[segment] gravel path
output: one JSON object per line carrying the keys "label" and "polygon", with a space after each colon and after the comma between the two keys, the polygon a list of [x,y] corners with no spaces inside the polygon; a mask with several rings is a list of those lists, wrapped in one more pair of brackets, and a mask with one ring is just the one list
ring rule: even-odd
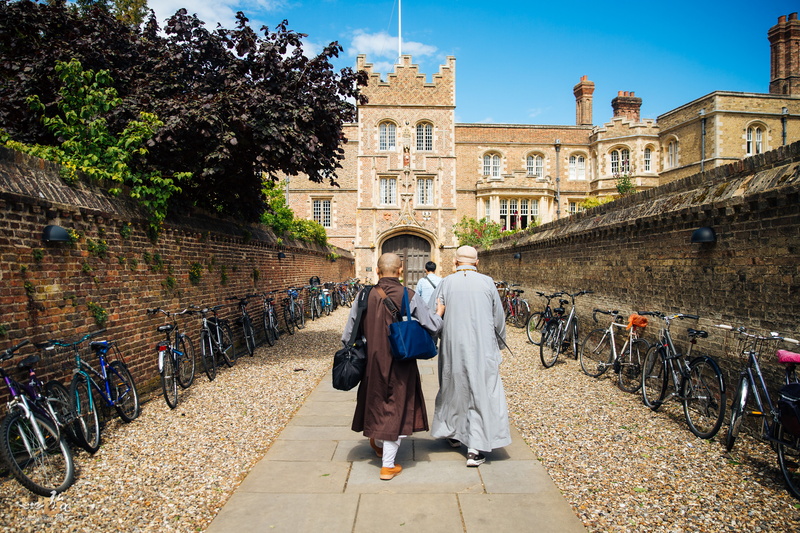
{"label": "gravel path", "polygon": [[[729,455],[720,442],[697,439],[687,429],[678,403],[656,414],[645,408],[637,396],[620,392],[608,378],[594,379],[584,376],[574,359],[545,370],[521,329],[509,328],[508,343],[515,356],[504,350],[503,374],[511,418],[590,531],[800,531],[800,504],[786,493],[773,451],[765,444],[744,435]],[[93,456],[76,451],[77,478],[74,485],[54,501],[31,495],[11,479],[0,477],[0,530],[40,532],[85,531],[203,531],[248,472],[262,456],[296,410],[329,369],[347,313],[340,311],[311,323],[295,335],[282,337],[274,347],[259,347],[254,358],[242,358],[233,369],[222,369],[213,383],[200,373],[195,384],[181,395],[179,407],[171,412],[159,395],[144,405],[141,417],[129,425],[113,420],[104,428],[102,449]]]}

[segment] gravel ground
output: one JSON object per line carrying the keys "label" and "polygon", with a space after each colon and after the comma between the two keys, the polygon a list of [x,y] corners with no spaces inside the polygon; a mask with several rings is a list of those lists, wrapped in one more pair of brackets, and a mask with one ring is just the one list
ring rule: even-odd
{"label": "gravel ground", "polygon": [[[512,420],[590,531],[800,531],[800,504],[785,491],[775,455],[766,444],[744,435],[729,455],[719,440],[708,442],[694,437],[687,429],[678,403],[655,414],[643,406],[638,396],[620,392],[609,378],[591,379],[582,374],[576,360],[561,361],[551,369],[544,369],[521,329],[509,328],[508,343],[514,355],[504,350],[503,375]],[[222,369],[213,383],[200,373],[195,384],[181,395],[179,407],[171,412],[159,395],[144,405],[141,417],[129,425],[112,419],[104,429],[102,449],[93,456],[76,451],[77,478],[74,486],[53,501],[30,494],[11,479],[0,477],[0,531],[203,531],[327,371],[347,314],[343,309],[330,316],[310,323],[294,336],[283,336],[274,347],[259,347],[254,358],[242,358],[233,369]]]}

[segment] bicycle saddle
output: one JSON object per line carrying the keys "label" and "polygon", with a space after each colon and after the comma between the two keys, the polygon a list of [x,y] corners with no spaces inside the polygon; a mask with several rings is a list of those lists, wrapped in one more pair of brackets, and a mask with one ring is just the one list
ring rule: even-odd
{"label": "bicycle saddle", "polygon": [[553,308],[553,312],[560,315],[563,314],[564,314],[565,310],[563,307]]}
{"label": "bicycle saddle", "polygon": [[689,336],[689,337],[693,338],[697,337],[702,338],[706,338],[708,337],[708,333],[706,331],[702,330],[696,330],[688,327],[687,332]]}
{"label": "bicycle saddle", "polygon": [[779,363],[787,364],[792,363],[800,363],[800,354],[788,351],[788,350],[781,349],[776,352]]}
{"label": "bicycle saddle", "polygon": [[34,354],[27,357],[17,364],[19,368],[29,368],[31,367],[40,361],[40,357],[38,354]]}
{"label": "bicycle saddle", "polygon": [[157,331],[162,332],[170,332],[174,329],[174,325],[170,324],[163,324],[165,325],[158,326]]}
{"label": "bicycle saddle", "polygon": [[95,351],[100,351],[109,348],[111,344],[109,341],[105,340],[101,341],[93,341],[89,343],[90,348],[94,350]]}

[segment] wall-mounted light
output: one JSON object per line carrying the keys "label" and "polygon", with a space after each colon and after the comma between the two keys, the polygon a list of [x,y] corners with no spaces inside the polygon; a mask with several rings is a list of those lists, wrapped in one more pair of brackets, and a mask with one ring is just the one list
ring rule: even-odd
{"label": "wall-mounted light", "polygon": [[59,226],[55,225],[49,225],[44,228],[42,238],[43,242],[70,242],[70,238],[68,232],[63,228]]}
{"label": "wall-mounted light", "polygon": [[716,242],[716,235],[714,230],[710,227],[702,227],[697,229],[692,233],[691,240],[692,243],[711,243]]}
{"label": "wall-mounted light", "polygon": [[279,251],[277,255],[278,259],[282,259],[286,258],[286,254],[283,251]]}
{"label": "wall-mounted light", "polygon": [[521,260],[521,253],[518,252],[513,255],[513,259],[520,260]]}

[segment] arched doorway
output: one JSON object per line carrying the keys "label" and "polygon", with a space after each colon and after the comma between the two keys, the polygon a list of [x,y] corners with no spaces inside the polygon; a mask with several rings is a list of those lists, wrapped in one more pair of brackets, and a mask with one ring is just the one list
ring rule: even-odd
{"label": "arched doorway", "polygon": [[430,255],[431,247],[428,241],[418,236],[409,234],[405,234],[392,237],[384,242],[381,249],[381,253],[394,253],[402,258],[404,266],[404,281],[406,286],[412,289],[416,287],[417,281],[425,275],[425,263],[430,260]]}

